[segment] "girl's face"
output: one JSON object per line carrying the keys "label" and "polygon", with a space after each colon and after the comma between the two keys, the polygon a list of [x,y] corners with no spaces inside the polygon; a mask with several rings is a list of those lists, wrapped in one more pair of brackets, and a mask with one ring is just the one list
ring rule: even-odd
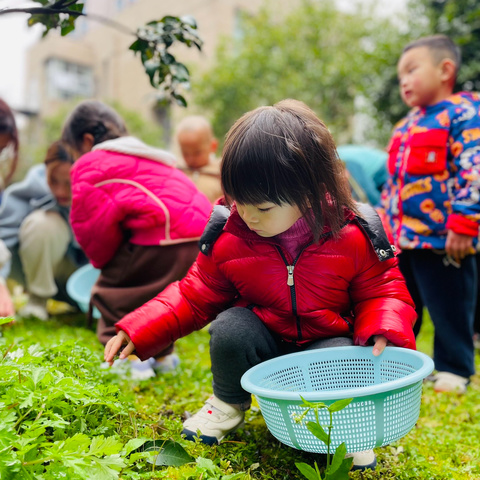
{"label": "girl's face", "polygon": [[70,164],[66,162],[57,161],[47,164],[47,179],[49,187],[57,202],[61,206],[70,206],[72,197],[71,192],[70,170],[71,166]]}
{"label": "girl's face", "polygon": [[245,222],[249,229],[253,231],[262,237],[272,237],[282,233],[289,229],[299,219],[303,216],[298,207],[295,205],[286,204],[278,205],[268,202],[256,205],[236,203],[237,210],[241,218]]}

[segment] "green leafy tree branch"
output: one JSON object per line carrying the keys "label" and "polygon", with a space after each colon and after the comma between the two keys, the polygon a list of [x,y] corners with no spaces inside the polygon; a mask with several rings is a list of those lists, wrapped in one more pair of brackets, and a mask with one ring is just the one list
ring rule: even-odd
{"label": "green leafy tree branch", "polygon": [[85,17],[98,21],[127,34],[134,36],[135,40],[128,48],[138,54],[151,85],[159,91],[157,98],[158,102],[165,105],[172,102],[184,107],[188,104],[181,92],[190,87],[190,73],[186,66],[177,60],[170,50],[175,45],[179,43],[201,50],[203,42],[197,32],[197,25],[195,19],[190,16],[179,17],[168,15],[158,20],[152,21],[134,31],[117,22],[105,17],[85,12],[83,0],[33,0],[41,6],[18,8],[6,8],[0,9],[0,15],[19,13],[29,14],[28,23],[30,27],[40,24],[44,27],[43,36],[47,35],[51,30],[59,30],[62,36],[66,35],[75,30],[75,23],[78,17]]}

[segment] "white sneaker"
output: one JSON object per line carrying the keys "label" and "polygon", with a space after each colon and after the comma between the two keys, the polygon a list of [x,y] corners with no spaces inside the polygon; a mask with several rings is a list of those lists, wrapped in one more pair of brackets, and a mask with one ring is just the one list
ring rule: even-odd
{"label": "white sneaker", "polygon": [[433,389],[437,392],[455,392],[460,394],[464,394],[466,392],[469,379],[449,372],[438,372],[435,376]]}
{"label": "white sneaker", "polygon": [[164,373],[174,371],[180,363],[180,359],[176,353],[172,353],[163,357],[160,359],[154,359],[154,362],[152,363],[152,367],[156,373]]}
{"label": "white sneaker", "polygon": [[50,318],[46,308],[47,300],[48,299],[44,298],[38,297],[34,295],[30,295],[28,300],[26,304],[18,310],[18,315],[25,318],[34,317],[40,319],[38,320],[46,321]]}
{"label": "white sneaker", "polygon": [[356,452],[346,454],[346,458],[353,458],[352,470],[364,470],[368,469],[375,470],[377,463],[376,455],[373,450],[368,450],[364,451]]}
{"label": "white sneaker", "polygon": [[231,405],[224,402],[212,395],[206,402],[202,409],[183,423],[183,427],[182,434],[186,435],[187,440],[194,441],[197,437],[201,439],[202,443],[210,445],[218,444],[227,434],[232,433],[242,426],[243,426],[245,413],[239,410]]}

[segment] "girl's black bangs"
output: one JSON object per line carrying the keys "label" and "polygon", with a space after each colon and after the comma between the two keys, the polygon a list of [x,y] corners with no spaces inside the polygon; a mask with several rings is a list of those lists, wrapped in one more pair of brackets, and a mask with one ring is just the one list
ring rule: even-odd
{"label": "girl's black bangs", "polygon": [[237,202],[243,204],[259,204],[270,202],[279,205],[283,203],[292,203],[292,197],[289,193],[293,186],[284,168],[285,162],[272,158],[264,151],[262,156],[257,153],[253,155],[248,154],[236,159],[231,166],[229,171],[222,172],[222,180],[225,192],[230,197]]}

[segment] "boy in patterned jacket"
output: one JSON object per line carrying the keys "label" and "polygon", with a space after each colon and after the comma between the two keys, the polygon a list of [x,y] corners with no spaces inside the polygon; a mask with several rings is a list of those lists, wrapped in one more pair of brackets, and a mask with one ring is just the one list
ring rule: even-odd
{"label": "boy in patterned jacket", "polygon": [[479,114],[480,98],[478,94],[463,92],[452,94],[460,64],[460,52],[453,42],[443,34],[419,39],[404,48],[397,67],[402,99],[413,110],[395,126],[390,142],[388,163],[389,177],[383,197],[387,220],[396,246],[400,249],[399,264],[415,303],[420,320],[423,307],[427,307],[435,327],[434,358],[437,373],[434,378],[434,390],[439,391],[453,391],[464,393],[474,370],[473,326],[476,297],[477,274],[474,253],[480,215],[480,118]]}

